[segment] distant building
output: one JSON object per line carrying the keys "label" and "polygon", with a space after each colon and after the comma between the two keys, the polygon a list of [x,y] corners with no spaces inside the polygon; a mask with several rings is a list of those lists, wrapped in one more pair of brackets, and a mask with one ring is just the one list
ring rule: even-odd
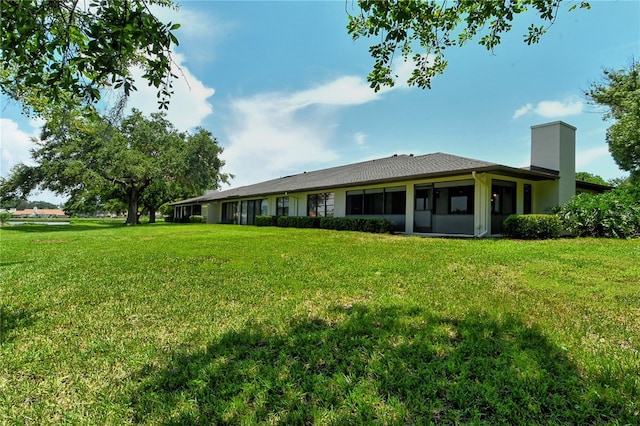
{"label": "distant building", "polygon": [[61,209],[39,209],[36,207],[32,209],[17,210],[13,209],[9,210],[14,218],[32,218],[36,217],[41,218],[68,218],[69,216],[64,213]]}

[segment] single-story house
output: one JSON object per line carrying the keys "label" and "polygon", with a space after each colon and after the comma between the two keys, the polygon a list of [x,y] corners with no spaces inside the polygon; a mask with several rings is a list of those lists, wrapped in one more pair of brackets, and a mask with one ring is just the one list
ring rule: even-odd
{"label": "single-story house", "polygon": [[9,210],[14,218],[35,218],[33,217],[42,218],[68,218],[69,216],[64,213],[61,209],[43,209],[33,208],[31,209],[17,210],[13,209]]}
{"label": "single-story house", "polygon": [[389,219],[395,223],[396,231],[408,234],[451,234],[482,237],[501,233],[503,220],[510,214],[542,213],[555,206],[562,205],[578,192],[603,192],[609,187],[575,180],[575,127],[563,122],[554,122],[531,127],[531,166],[519,168],[442,153],[422,155],[399,155],[292,175],[255,184],[207,194],[173,203],[175,218],[202,214],[208,223],[222,223],[246,225],[254,224],[256,215],[376,217]]}

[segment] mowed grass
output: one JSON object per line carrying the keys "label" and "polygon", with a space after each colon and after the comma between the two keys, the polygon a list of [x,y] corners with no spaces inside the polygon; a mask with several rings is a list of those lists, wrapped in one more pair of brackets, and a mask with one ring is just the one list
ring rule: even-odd
{"label": "mowed grass", "polygon": [[65,226],[27,225],[0,229],[0,424],[197,424],[455,424],[639,424],[640,416],[640,242],[586,239],[535,241],[437,239],[327,231],[207,225],[155,224],[131,228],[111,223],[82,223]]}

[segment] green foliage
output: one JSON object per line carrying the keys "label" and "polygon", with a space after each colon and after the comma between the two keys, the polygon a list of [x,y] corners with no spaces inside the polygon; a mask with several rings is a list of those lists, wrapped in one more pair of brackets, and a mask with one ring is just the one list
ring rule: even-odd
{"label": "green foliage", "polygon": [[532,241],[420,238],[261,227],[216,225],[188,227],[165,223],[150,227],[126,228],[117,223],[80,220],[66,226],[13,226],[0,229],[2,268],[0,276],[0,347],[2,395],[0,424],[109,424],[377,424],[386,425],[467,424],[562,425],[638,424],[640,409],[638,291],[640,280],[640,240],[574,239]]}
{"label": "green foliage", "polygon": [[179,43],[173,32],[181,25],[161,22],[150,12],[150,6],[172,6],[171,0],[93,1],[89,3],[73,1],[6,0],[0,2],[1,29],[0,35],[0,90],[23,104],[24,109],[40,114],[47,105],[70,102],[74,106],[80,105],[91,106],[100,99],[100,89],[109,86],[115,89],[122,89],[125,96],[136,90],[135,82],[131,75],[131,66],[140,66],[144,72],[143,78],[158,89],[158,104],[166,110],[172,92],[171,83],[176,76],[171,73],[171,47]]}
{"label": "green foliage", "polygon": [[204,223],[205,221],[202,215],[192,215],[190,216],[189,217],[189,222],[192,223]]}
{"label": "green foliage", "polygon": [[65,193],[70,196],[69,211],[96,211],[105,208],[107,201],[115,199],[127,203],[127,224],[137,224],[140,204],[148,209],[154,219],[157,207],[166,202],[201,194],[206,189],[215,189],[229,177],[219,171],[224,164],[218,157],[222,150],[211,133],[201,128],[193,134],[181,133],[168,121],[163,113],[152,114],[150,118],[144,117],[140,111],[134,109],[130,116],[124,117],[119,123],[113,123],[106,117],[93,116],[85,117],[73,111],[50,120],[45,125],[31,157],[36,166],[16,165],[8,179],[0,179],[0,192],[3,198],[24,198],[38,186],[59,193]]}
{"label": "green foliage", "polygon": [[256,226],[272,226],[302,228],[318,228],[334,230],[344,230],[360,232],[377,233],[394,233],[394,223],[386,219],[370,218],[332,217],[285,216],[256,216]]}
{"label": "green foliage", "polygon": [[319,227],[323,229],[342,230],[356,231],[374,233],[394,233],[394,224],[387,219],[371,218],[329,217],[331,218],[323,217],[320,221]]}
{"label": "green foliage", "polygon": [[605,180],[601,177],[602,176],[592,174],[587,172],[576,172],[575,176],[576,180],[579,180],[585,182],[593,183],[601,185],[605,185],[607,186],[610,184]]}
{"label": "green foliage", "polygon": [[615,122],[608,128],[606,138],[610,152],[615,161],[621,169],[630,172],[632,176],[640,177],[640,63],[633,61],[627,69],[615,70],[604,70],[604,81],[599,83],[593,83],[590,89],[584,93],[594,104],[608,108],[603,118]]}
{"label": "green foliage", "polygon": [[267,215],[257,215],[255,219],[255,225],[258,226],[277,226],[277,216]]}
{"label": "green foliage", "polygon": [[43,201],[30,201],[18,198],[16,199],[8,199],[0,202],[0,208],[7,209],[14,208],[18,210],[31,209],[35,207],[39,209],[57,209],[60,207],[57,205],[49,202]]}
{"label": "green foliage", "polygon": [[[439,0],[413,1],[399,1],[359,0],[357,13],[349,16],[348,33],[355,39],[366,37],[381,41],[371,46],[369,50],[375,62],[373,70],[368,77],[371,87],[378,91],[384,86],[394,86],[392,61],[401,55],[404,59],[413,61],[414,68],[408,84],[430,89],[432,78],[443,73],[448,63],[445,59],[445,49],[454,46],[462,46],[467,42],[479,37],[478,43],[491,51],[500,44],[502,35],[510,31],[517,16],[530,10],[537,15],[542,25],[531,24],[523,40],[528,44],[537,43],[546,30],[556,19],[562,0],[515,0],[507,2],[500,0],[481,0],[444,2]],[[591,8],[588,2],[580,1],[580,8]],[[576,9],[576,3],[569,10]]]}
{"label": "green foliage", "polygon": [[617,188],[611,191],[600,194],[580,194],[576,196],[560,210],[559,215],[566,230],[576,236],[585,237],[628,238],[640,236],[640,199],[633,191],[622,188]]}
{"label": "green foliage", "polygon": [[504,235],[511,238],[526,239],[543,239],[558,238],[562,230],[562,224],[557,215],[542,214],[514,215],[507,216],[504,222]]}
{"label": "green foliage", "polygon": [[277,226],[282,227],[305,228],[317,228],[319,225],[319,218],[306,216],[278,216],[277,219]]}
{"label": "green foliage", "polygon": [[9,220],[12,216],[12,213],[8,212],[0,212],[0,226],[4,226]]}

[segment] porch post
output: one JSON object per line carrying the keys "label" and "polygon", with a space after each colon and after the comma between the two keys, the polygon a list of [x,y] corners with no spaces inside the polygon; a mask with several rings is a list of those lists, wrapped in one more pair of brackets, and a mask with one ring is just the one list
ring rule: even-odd
{"label": "porch post", "polygon": [[414,218],[414,211],[415,185],[412,183],[406,186],[406,194],[405,217],[405,234],[413,234]]}

